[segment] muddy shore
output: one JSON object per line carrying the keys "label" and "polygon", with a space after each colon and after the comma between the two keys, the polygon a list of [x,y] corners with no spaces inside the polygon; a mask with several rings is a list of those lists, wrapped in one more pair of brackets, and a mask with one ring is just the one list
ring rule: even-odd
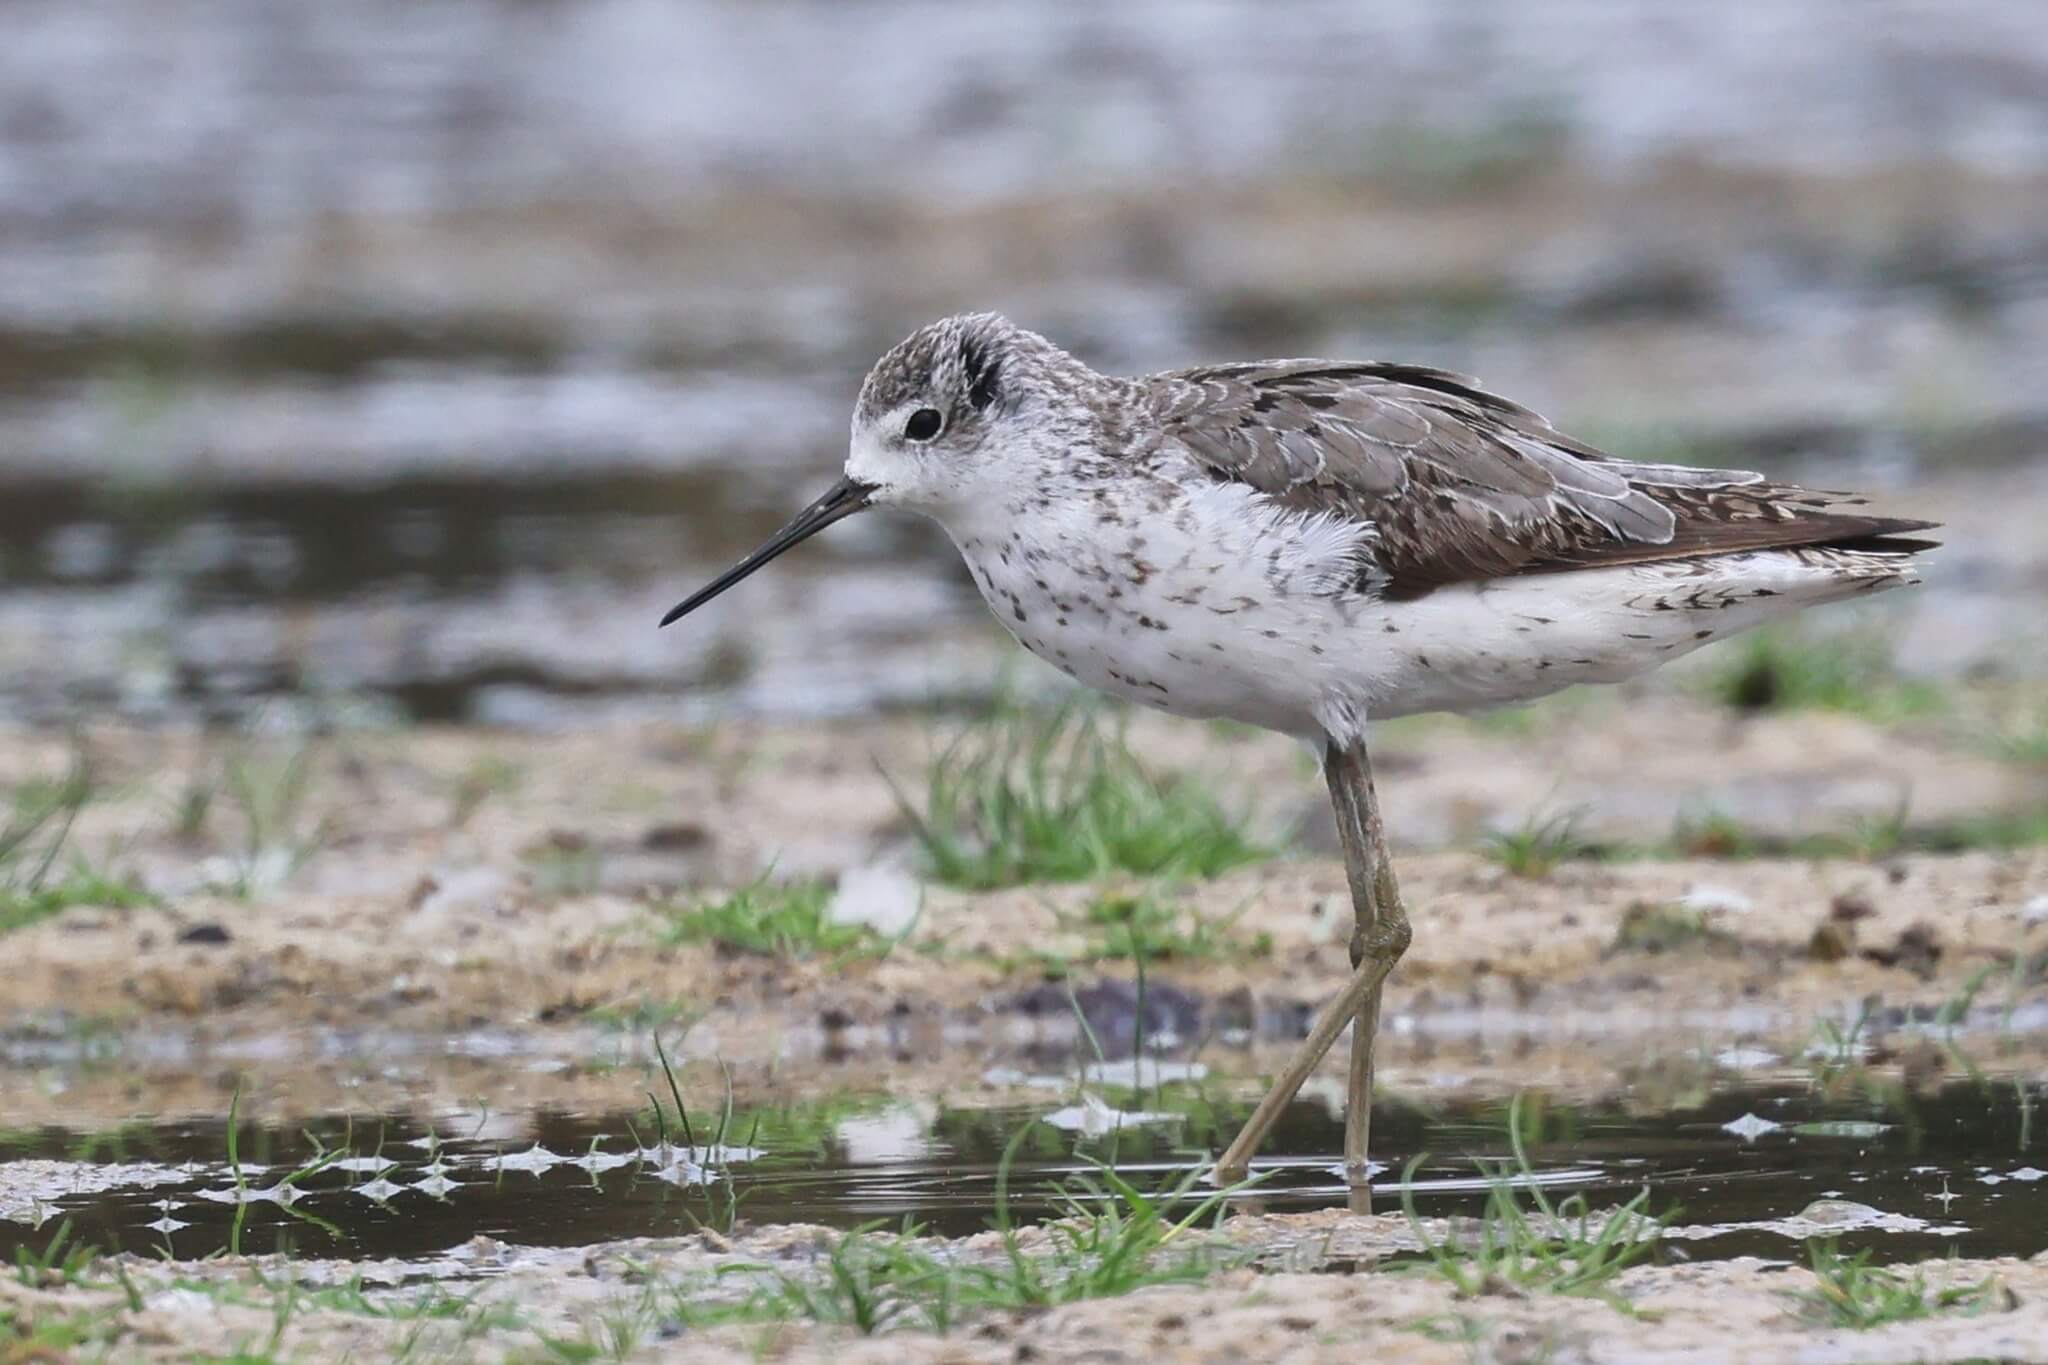
{"label": "muddy shore", "polygon": [[[1149,969],[1161,1026],[1226,1047],[1286,1041],[1346,972],[1340,862],[1316,850],[1320,782],[1287,743],[1138,718],[1128,739],[1163,768],[1210,775],[1252,828],[1288,852],[1207,881],[1121,879],[972,893],[921,878],[897,792],[915,791],[950,723],[910,720],[803,730],[763,726],[526,736],[448,730],[252,740],[134,731],[22,736],[5,748],[8,781],[59,775],[83,754],[102,793],[79,814],[73,844],[159,898],[126,910],[78,906],[7,936],[16,964],[1,1025],[21,1056],[61,1057],[64,1039],[129,1039],[138,1065],[184,1066],[212,1054],[261,1068],[268,1040],[325,1036],[330,1053],[357,1039],[496,1038],[498,1050],[577,1051],[630,1016],[689,1020],[692,1051],[747,1064],[822,1053],[975,1054],[1074,1028],[1062,982],[1131,981],[1130,962],[1091,962],[1087,909],[1111,895],[1146,893],[1166,903],[1201,951],[1161,951]],[[1681,697],[1650,697],[1624,708],[1567,702],[1533,735],[1466,725],[1391,732],[1382,769],[1418,936],[1387,997],[1404,1030],[1448,1040],[1522,1029],[1559,1042],[1677,1025],[1797,1028],[1870,999],[1895,1012],[1934,1010],[1974,980],[1984,999],[2034,996],[2048,936],[2048,854],[2031,847],[1842,856],[1710,857],[1715,840],[1864,829],[1895,817],[1943,828],[2044,799],[2042,772],[1933,737],[1814,712],[1735,720]],[[712,901],[772,868],[776,879],[821,878],[901,930],[888,952],[760,954],[667,934],[676,910]],[[1473,844],[1547,812],[1568,812],[1595,857],[1521,876]],[[292,764],[304,790],[283,813],[246,808]],[[1673,820],[1700,846],[1672,849]],[[1724,823],[1687,827],[1688,810]]]}
{"label": "muddy shore", "polygon": [[[10,783],[61,775],[82,752],[102,793],[79,814],[73,846],[159,896],[135,910],[80,907],[7,935],[14,963],[3,1024],[16,1039],[79,1033],[152,1039],[175,1052],[336,1030],[383,1036],[568,1036],[645,1003],[689,1015],[694,1045],[741,1061],[886,1035],[921,1053],[996,1042],[1059,963],[1085,954],[1085,908],[1117,888],[1085,883],[966,893],[920,879],[896,793],[918,789],[947,722],[534,736],[427,730],[264,741],[137,731],[15,737],[4,758]],[[1693,809],[1770,838],[1904,817],[1941,826],[2041,800],[2048,783],[2036,768],[1841,715],[1728,717],[1681,698],[1645,698],[1627,707],[1563,705],[1534,736],[1469,725],[1392,734],[1381,766],[1418,936],[1396,979],[1390,1007],[1419,1027],[1471,1031],[1538,1014],[1556,1037],[1600,1032],[1620,1017],[1738,1012],[1796,1023],[1874,996],[1893,1009],[1936,1007],[1978,975],[2036,989],[2030,962],[2048,950],[2048,853],[2028,847],[1847,857],[1714,857],[1653,846]],[[1185,998],[1179,1030],[1250,1042],[1282,1038],[1346,973],[1338,860],[1316,850],[1320,782],[1290,744],[1139,718],[1128,740],[1164,767],[1214,775],[1252,828],[1295,850],[1206,882],[1126,883],[1163,897],[1213,944],[1195,959],[1160,954],[1152,982]],[[892,952],[774,956],[664,938],[665,917],[763,874],[852,885],[904,928]],[[1533,814],[1570,811],[1588,842],[1646,851],[1519,876],[1472,844]],[[304,794],[267,818],[243,806],[294,762]]]}
{"label": "muddy shore", "polygon": [[[735,1241],[716,1234],[554,1252],[513,1248],[481,1238],[437,1262],[348,1265],[260,1258],[171,1267],[129,1259],[121,1284],[56,1289],[0,1281],[0,1321],[85,1354],[168,1361],[259,1351],[286,1358],[565,1358],[831,1361],[1227,1360],[1350,1361],[1365,1353],[1418,1361],[1531,1360],[1707,1362],[1796,1351],[1800,1359],[1844,1362],[1978,1358],[2032,1361],[2048,1336],[2048,1258],[1935,1261],[1921,1271],[1935,1287],[1967,1287],[1982,1297],[1973,1311],[1858,1330],[1815,1319],[1816,1275],[1784,1257],[1648,1266],[1624,1272],[1601,1297],[1526,1294],[1502,1283],[1466,1295],[1413,1263],[1419,1236],[1442,1237],[1448,1230],[1398,1218],[1313,1215],[1240,1219],[1223,1242],[1236,1257],[1263,1256],[1263,1266],[1220,1270],[1196,1284],[1152,1286],[1122,1297],[976,1317],[944,1336],[905,1323],[881,1336],[798,1322],[696,1325],[675,1304],[734,1274],[816,1275],[841,1234],[794,1226]],[[989,1236],[942,1248],[966,1262],[1004,1254]],[[1047,1238],[1027,1236],[1024,1254],[1042,1254]],[[439,1305],[431,1317],[406,1310],[422,1302]],[[1405,1252],[1404,1270],[1378,1264]]]}
{"label": "muddy shore", "polygon": [[[934,755],[980,721],[906,717],[817,728],[751,724],[514,734],[452,729],[263,734],[109,728],[11,734],[0,759],[10,786],[91,773],[68,851],[149,898],[125,908],[81,904],[11,931],[0,1058],[9,1126],[29,1153],[99,1144],[139,1123],[211,1158],[153,1166],[11,1163],[21,1245],[45,1246],[68,1208],[95,1208],[88,1181],[215,1180],[223,1114],[283,1135],[345,1115],[490,1140],[470,1162],[567,1161],[561,1116],[626,1114],[661,1084],[652,1041],[662,1037],[691,1105],[816,1106],[830,1151],[944,1151],[932,1115],[954,1127],[1063,1104],[1073,1126],[1158,1104],[1143,1066],[1208,1078],[1176,1114],[1245,1105],[1346,969],[1342,871],[1318,825],[1319,781],[1305,755],[1281,740],[1135,717],[1124,736],[1159,772],[1194,774],[1274,855],[1208,879],[1119,876],[980,892],[936,884],[921,865],[911,830]],[[1978,1076],[2020,1098],[2021,1152],[2002,1160],[2002,1228],[2025,1227],[2028,1097],[2045,1075],[2048,852],[2023,841],[1957,842],[2042,802],[2045,774],[1955,720],[1724,710],[1679,687],[1557,702],[1527,717],[1389,727],[1381,767],[1419,935],[1389,990],[1380,1083],[1391,1121],[1531,1094],[1557,1112],[1679,1114],[1736,1085],[1854,1097],[1930,1095]],[[975,1310],[941,1336],[906,1315],[879,1338],[803,1318],[704,1316],[739,1266],[771,1266],[774,1286],[826,1279],[843,1232],[780,1221],[560,1248],[485,1235],[420,1258],[334,1257],[318,1240],[289,1257],[109,1261],[0,1287],[0,1346],[38,1358],[186,1359],[237,1350],[318,1356],[860,1359],[1355,1358],[1361,1348],[1413,1359],[1722,1359],[1731,1328],[1825,1361],[2039,1353],[2048,1261],[1995,1255],[1929,1263],[1927,1282],[1973,1286],[1967,1308],[1859,1332],[1818,1319],[1805,1241],[1838,1232],[1824,1224],[1681,1217],[1661,1254],[1578,1298],[1495,1284],[1463,1292],[1419,1257],[1410,1220],[1242,1208],[1221,1225],[1231,1252],[1190,1282],[1053,1308]],[[677,919],[764,875],[823,886],[832,912],[881,927],[846,951],[754,952],[677,936]],[[1879,1188],[1844,1227],[1883,1240],[1889,1217],[1938,1241],[1948,1184]],[[1143,965],[1106,949],[1095,915],[1119,899],[1163,906],[1168,935]],[[1518,863],[1513,838],[1553,812],[1571,812],[1575,837],[1554,864]],[[997,1254],[984,1233],[915,1244],[947,1265]],[[323,1219],[389,1215],[348,1186],[311,1203]],[[1335,1123],[1340,1071],[1331,1062],[1302,1101]],[[1091,1048],[1111,1075],[1142,1048],[1136,1090],[1088,1080]],[[1729,1235],[1753,1239],[1695,1262],[1683,1248]],[[1220,1118],[1178,1130],[1199,1148]],[[166,1200],[166,1229],[197,1216]]]}

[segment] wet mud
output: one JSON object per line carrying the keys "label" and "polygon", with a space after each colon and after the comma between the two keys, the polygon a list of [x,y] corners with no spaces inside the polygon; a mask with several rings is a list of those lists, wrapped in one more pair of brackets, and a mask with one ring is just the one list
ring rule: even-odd
{"label": "wet mud", "polygon": [[[12,784],[86,767],[96,787],[71,836],[75,850],[160,899],[123,909],[77,906],[6,935],[15,964],[0,1030],[0,1251],[47,1259],[59,1238],[125,1258],[9,1286],[12,1326],[140,1356],[257,1348],[324,1353],[427,1349],[488,1357],[574,1338],[632,1358],[767,1351],[794,1359],[871,1350],[858,1330],[760,1310],[761,1287],[830,1281],[834,1249],[913,1224],[921,1251],[951,1264],[1007,1258],[993,1221],[1043,1251],[1105,1163],[1141,1187],[1185,1196],[1346,966],[1342,867],[1316,845],[1314,771],[1285,743],[1136,717],[1126,738],[1160,766],[1205,774],[1279,854],[1217,878],[958,891],[922,878],[901,806],[960,717],[837,725],[588,730],[548,736],[448,729],[242,734],[98,727],[72,736],[20,731],[5,752]],[[1590,1359],[1624,1358],[1653,1310],[1672,1358],[1710,1358],[1709,1318],[1738,1312],[1833,1359],[1882,1341],[1910,1351],[2025,1339],[2039,1265],[2048,865],[2032,846],[1924,852],[1903,835],[1863,856],[1674,849],[1656,784],[1724,800],[1714,840],[1792,838],[1773,793],[1798,793],[1816,832],[1880,815],[1886,763],[1911,777],[1930,832],[2026,803],[2035,773],[1945,732],[1805,713],[1728,717],[1675,688],[1610,706],[1567,700],[1529,729],[1431,723],[1388,733],[1384,800],[1405,819],[1401,872],[1420,932],[1388,992],[1375,1137],[1386,1215],[1350,1219],[1338,1170],[1342,1066],[1326,1064],[1286,1116],[1249,1189],[1228,1194],[1204,1282],[1046,1310],[974,1309],[940,1336],[904,1306],[887,1349],[933,1359],[1074,1355],[1103,1332],[1178,1354],[1283,1340],[1298,1359],[1377,1342],[1410,1358],[1519,1341]],[[1656,1254],[1587,1301],[1505,1287],[1458,1292],[1426,1249],[1482,1224],[1501,1170],[1544,1197],[1667,1216]],[[855,951],[767,954],[673,939],[673,915],[763,874],[823,878],[859,914],[901,927]],[[1970,1314],[1854,1336],[1811,1318],[1813,1245],[1974,1286]],[[1504,826],[1567,749],[1588,794],[1627,772],[1634,791],[1584,809],[1588,841],[1537,876],[1471,846]],[[1119,894],[1171,903],[1176,945],[1142,962],[1105,953],[1089,908]],[[300,794],[282,808],[257,793],[294,770]],[[1717,758],[1699,758],[1698,726],[1719,732]]]}

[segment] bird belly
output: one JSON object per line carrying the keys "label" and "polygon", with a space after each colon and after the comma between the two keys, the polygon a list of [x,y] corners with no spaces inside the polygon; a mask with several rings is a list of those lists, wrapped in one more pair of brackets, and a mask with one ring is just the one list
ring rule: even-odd
{"label": "bird belly", "polygon": [[1532,700],[1573,684],[1617,682],[1638,675],[1691,651],[1799,609],[1917,581],[1903,555],[1823,548],[1768,550],[1630,566],[1525,575],[1447,587],[1410,602],[1382,603],[1377,609],[1379,640],[1359,642],[1381,654],[1370,694],[1359,698],[1368,715],[1386,717],[1437,710],[1465,711]]}
{"label": "bird belly", "polygon": [[1343,657],[1357,629],[1357,528],[1326,524],[1270,525],[1225,502],[1234,489],[1157,509],[1135,533],[1104,534],[1100,525],[1010,524],[1001,535],[955,537],[982,595],[999,620],[1024,647],[1084,685],[1123,699],[1183,716],[1229,719],[1290,733],[1314,733],[1318,701],[1351,665]]}
{"label": "bird belly", "polygon": [[1531,700],[1574,684],[1619,681],[1792,610],[1916,581],[1905,555],[1825,548],[1756,551],[1448,585],[1413,600],[1389,600],[1374,589],[1365,570],[1369,526],[1284,512],[1229,487],[1180,493],[1144,510],[1142,520],[1105,525],[1101,515],[1017,517],[954,537],[990,609],[1027,649],[1090,688],[1178,715],[1229,719],[1297,735],[1355,736],[1368,720],[1429,711],[1467,711]]}
{"label": "bird belly", "polygon": [[1207,619],[1138,597],[1103,614],[1053,616],[1043,627],[1028,611],[1026,621],[1005,621],[1024,647],[1082,684],[1129,701],[1184,716],[1228,719],[1295,734],[1313,731],[1316,704],[1326,688],[1312,662],[1330,652],[1343,632],[1341,620],[1325,624],[1282,619],[1300,614],[1273,610],[1260,614],[1274,623],[1263,628]]}

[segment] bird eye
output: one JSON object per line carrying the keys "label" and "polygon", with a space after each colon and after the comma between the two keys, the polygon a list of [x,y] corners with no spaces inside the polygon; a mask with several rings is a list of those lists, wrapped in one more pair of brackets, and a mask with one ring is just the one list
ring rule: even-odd
{"label": "bird eye", "polygon": [[908,420],[904,429],[904,434],[907,439],[920,442],[932,440],[938,433],[942,424],[942,416],[938,411],[930,408],[923,408],[914,412]]}

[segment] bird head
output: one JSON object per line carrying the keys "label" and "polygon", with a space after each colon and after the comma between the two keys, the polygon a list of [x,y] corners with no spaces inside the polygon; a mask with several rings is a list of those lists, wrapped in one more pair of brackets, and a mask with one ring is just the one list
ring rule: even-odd
{"label": "bird head", "polygon": [[952,316],[922,327],[885,354],[871,369],[856,401],[844,476],[754,551],[669,612],[661,622],[664,627],[731,587],[817,532],[870,506],[897,506],[946,520],[1031,476],[1016,466],[1057,445],[1057,421],[1040,421],[1063,370],[1088,375],[1086,368],[1045,339],[991,313]]}

